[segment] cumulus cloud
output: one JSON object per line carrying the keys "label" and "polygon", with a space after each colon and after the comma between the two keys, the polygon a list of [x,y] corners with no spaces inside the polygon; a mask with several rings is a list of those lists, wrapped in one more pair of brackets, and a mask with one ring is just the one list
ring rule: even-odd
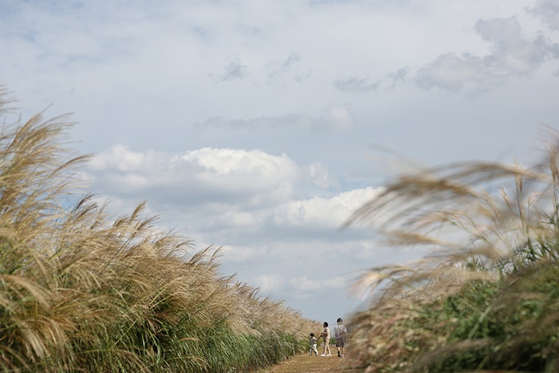
{"label": "cumulus cloud", "polygon": [[415,82],[420,88],[426,89],[437,88],[449,91],[459,91],[464,89],[475,92],[482,92],[502,85],[511,78],[529,75],[547,60],[554,58],[559,58],[559,44],[551,42],[542,35],[530,40],[523,36],[521,27],[517,19],[513,17],[506,19],[481,20],[476,23],[475,30],[485,41],[490,43],[490,53],[482,57],[466,53],[461,55],[453,53],[446,53],[439,56],[432,62],[424,66],[417,71]]}
{"label": "cumulus cloud", "polygon": [[96,155],[89,161],[89,169],[96,171],[103,171],[111,169],[124,172],[139,170],[145,167],[152,168],[157,164],[159,156],[153,152],[134,152],[129,150],[126,146],[120,145],[115,145],[109,150]]}
{"label": "cumulus cloud", "polygon": [[306,114],[301,114],[291,113],[283,116],[269,117],[260,117],[248,119],[228,119],[221,117],[216,117],[210,118],[204,122],[196,124],[198,128],[224,128],[236,130],[242,129],[251,130],[258,130],[281,129],[290,128],[307,131],[326,131],[345,130],[350,129],[353,125],[354,121],[349,111],[345,106],[339,105],[332,105],[323,110],[319,117],[313,117]]}
{"label": "cumulus cloud", "polygon": [[150,196],[150,200],[160,204],[193,205],[207,202],[232,203],[256,207],[287,200],[291,195],[294,183],[300,176],[299,167],[286,155],[271,155],[259,150],[222,149],[206,148],[185,152],[181,154],[171,154],[152,152],[135,152],[122,145],[117,145],[93,157],[89,165],[89,179],[95,188],[101,190],[110,195]]}
{"label": "cumulus cloud", "polygon": [[259,150],[225,149],[202,148],[172,158],[175,168],[185,167],[189,171],[196,170],[193,174],[193,178],[206,187],[222,189],[235,190],[243,190],[253,191],[272,188],[276,185],[291,181],[296,176],[297,170],[296,164],[284,154],[280,156],[274,156]]}
{"label": "cumulus cloud", "polygon": [[[326,166],[318,162],[305,167],[299,165],[285,155],[272,155],[259,150],[205,148],[174,154],[159,152],[135,152],[119,144],[93,157],[83,178],[88,181],[92,189],[112,200],[118,201],[119,206],[132,206],[140,200],[146,200],[154,213],[164,213],[168,218],[194,232],[213,232],[212,244],[217,240],[231,246],[223,248],[229,258],[234,251],[244,261],[261,254],[262,250],[248,249],[241,243],[247,241],[248,233],[257,239],[263,238],[285,240],[295,240],[318,235],[335,239],[343,239],[338,229],[355,210],[376,195],[382,188],[365,188],[336,193],[337,180],[330,175]],[[224,240],[234,238],[234,242]]]}
{"label": "cumulus cloud", "polygon": [[308,226],[336,229],[340,227],[350,215],[354,211],[359,207],[376,196],[383,188],[375,188],[369,187],[364,189],[358,189],[341,193],[330,198],[315,197],[304,200],[295,200],[284,203],[275,208],[271,213],[271,218],[275,226],[290,226],[294,227],[301,226]]}

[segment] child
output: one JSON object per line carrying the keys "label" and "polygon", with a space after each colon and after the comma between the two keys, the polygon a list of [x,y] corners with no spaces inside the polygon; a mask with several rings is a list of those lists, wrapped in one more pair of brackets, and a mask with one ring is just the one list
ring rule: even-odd
{"label": "child", "polygon": [[315,337],[314,333],[310,333],[309,343],[310,345],[310,355],[308,356],[312,356],[313,351],[314,352],[316,357],[317,355],[318,357],[317,344],[317,340]]}
{"label": "child", "polygon": [[330,331],[328,327],[328,323],[324,321],[323,325],[324,329],[319,338],[319,340],[322,336],[324,339],[324,347],[323,354],[320,356],[331,356],[330,345],[329,347],[330,341]]}

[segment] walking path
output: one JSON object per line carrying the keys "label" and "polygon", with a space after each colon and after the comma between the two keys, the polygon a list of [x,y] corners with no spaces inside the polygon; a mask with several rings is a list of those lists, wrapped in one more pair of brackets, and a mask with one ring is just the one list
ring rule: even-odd
{"label": "walking path", "polygon": [[348,359],[344,358],[339,358],[335,355],[328,357],[314,356],[310,357],[307,353],[303,354],[297,355],[271,367],[262,370],[257,373],[321,373],[326,372],[330,373],[341,372],[357,372],[357,370],[351,368]]}

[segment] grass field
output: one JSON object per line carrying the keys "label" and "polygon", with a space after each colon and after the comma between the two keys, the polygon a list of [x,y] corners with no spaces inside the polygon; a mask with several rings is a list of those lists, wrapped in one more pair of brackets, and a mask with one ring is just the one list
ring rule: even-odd
{"label": "grass field", "polygon": [[557,133],[551,130],[545,137],[551,141],[546,146],[547,152],[542,162],[526,168],[518,164],[480,163],[463,163],[422,170],[400,176],[388,184],[384,192],[357,211],[350,221],[365,220],[373,224],[385,239],[379,244],[390,248],[415,246],[428,249],[429,255],[413,263],[374,268],[364,273],[353,289],[359,292],[374,292],[375,299],[369,309],[353,316],[351,322],[355,344],[352,357],[359,365],[369,367],[367,371],[389,372],[396,371],[419,372],[559,372],[559,181]]}
{"label": "grass field", "polygon": [[[78,188],[80,168],[88,158],[65,149],[63,138],[68,126],[62,117],[47,121],[39,114],[26,121],[3,125],[0,135],[0,372],[290,372],[339,371],[392,372],[559,372],[559,155],[556,132],[549,131],[546,158],[529,168],[518,164],[464,163],[422,170],[402,175],[386,185],[385,191],[357,211],[347,224],[360,220],[370,222],[385,239],[378,244],[390,249],[409,245],[427,248],[431,254],[413,263],[374,268],[364,272],[353,288],[358,293],[373,293],[374,300],[368,309],[353,315],[349,321],[351,348],[344,359],[306,356],[308,331],[321,332],[320,324],[270,298],[260,296],[258,290],[219,272],[219,252],[210,248],[196,249],[187,238],[156,228],[153,217],[145,216],[143,202],[128,214],[113,217],[95,195]],[[5,91],[0,91],[0,117],[10,104]]]}
{"label": "grass field", "polygon": [[88,157],[74,155],[64,147],[63,138],[68,126],[62,117],[47,121],[39,114],[24,122],[8,123],[1,117],[10,105],[5,91],[0,91],[0,118],[5,123],[0,133],[0,371],[9,372],[218,372],[247,371],[270,365],[305,350],[309,330],[320,331],[320,324],[304,318],[297,312],[272,299],[260,296],[258,289],[219,273],[219,251],[211,248],[196,249],[188,239],[156,228],[153,217],[144,215],[144,202],[128,214],[115,217],[107,213],[106,205],[92,194],[77,188],[79,171]]}

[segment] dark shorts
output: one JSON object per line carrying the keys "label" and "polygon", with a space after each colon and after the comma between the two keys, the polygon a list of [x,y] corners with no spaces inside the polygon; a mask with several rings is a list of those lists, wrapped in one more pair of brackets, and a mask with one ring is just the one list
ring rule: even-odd
{"label": "dark shorts", "polygon": [[337,338],[336,341],[336,347],[345,347],[345,343],[346,341],[344,337],[340,338]]}

